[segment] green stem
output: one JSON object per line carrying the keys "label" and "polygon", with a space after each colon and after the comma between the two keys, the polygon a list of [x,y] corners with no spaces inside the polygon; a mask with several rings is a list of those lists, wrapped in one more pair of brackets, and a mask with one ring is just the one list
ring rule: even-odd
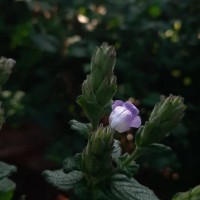
{"label": "green stem", "polygon": [[135,151],[123,162],[123,166],[128,166],[132,161],[137,159],[138,157],[142,155],[142,153],[139,149],[139,148],[136,147]]}

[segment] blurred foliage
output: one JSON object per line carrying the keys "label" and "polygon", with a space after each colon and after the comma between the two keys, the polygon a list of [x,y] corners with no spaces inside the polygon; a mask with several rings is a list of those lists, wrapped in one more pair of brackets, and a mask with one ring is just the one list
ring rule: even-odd
{"label": "blurred foliage", "polygon": [[[89,68],[90,58],[95,47],[105,41],[116,46],[117,52],[116,74],[118,78],[118,92],[116,97],[124,100],[132,96],[140,108],[143,121],[147,118],[153,106],[159,99],[160,94],[171,94],[184,96],[188,107],[184,121],[164,143],[169,144],[177,153],[177,157],[173,155],[168,156],[160,163],[151,161],[151,166],[160,169],[168,165],[177,170],[185,177],[192,177],[197,181],[199,177],[200,160],[198,154],[199,147],[198,142],[200,138],[199,131],[200,120],[199,116],[200,106],[199,84],[200,60],[199,56],[200,44],[200,29],[199,25],[200,15],[200,2],[196,0],[184,0],[180,1],[166,0],[128,0],[124,1],[118,0],[85,1],[77,0],[72,1],[56,0],[45,0],[41,1],[27,0],[0,0],[0,55],[14,58],[18,62],[9,81],[5,86],[4,97],[5,106],[9,107],[6,114],[11,125],[15,122],[19,126],[34,121],[38,122],[49,130],[54,130],[65,133],[68,128],[67,121],[72,118],[84,118],[83,114],[75,103],[75,99],[80,93],[81,85]],[[79,138],[76,133],[71,134],[68,129],[68,134],[64,136],[58,134],[56,143],[49,152],[57,161],[61,151],[70,154],[80,150],[84,141]],[[72,140],[75,144],[71,144]]]}

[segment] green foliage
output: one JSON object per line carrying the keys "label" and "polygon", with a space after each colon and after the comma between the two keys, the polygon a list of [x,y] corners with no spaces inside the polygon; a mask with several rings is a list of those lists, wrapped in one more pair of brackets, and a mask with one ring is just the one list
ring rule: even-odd
{"label": "green foliage", "polygon": [[113,176],[111,180],[111,186],[110,184],[112,198],[119,200],[125,200],[123,199],[130,200],[142,200],[146,199],[151,200],[158,200],[158,199],[152,191],[144,186],[140,184],[133,178],[129,178],[125,175],[121,174],[117,174]]}
{"label": "green foliage", "polygon": [[[67,118],[74,117],[74,99],[77,92],[84,72],[88,72],[88,63],[94,47],[103,41],[107,41],[115,45],[119,55],[116,67],[116,73],[120,74],[117,98],[127,99],[132,96],[140,100],[140,104],[142,116],[148,118],[149,112],[157,100],[159,94],[180,94],[187,99],[188,111],[185,122],[186,132],[185,136],[176,134],[176,139],[172,142],[174,147],[180,148],[182,161],[188,163],[188,156],[191,162],[197,163],[192,166],[193,178],[199,175],[200,162],[198,153],[199,139],[199,98],[197,94],[199,87],[199,67],[200,63],[199,56],[199,20],[200,16],[198,0],[172,1],[174,0],[160,1],[153,0],[147,1],[136,0],[120,1],[121,0],[95,2],[91,0],[84,2],[77,0],[68,2],[64,1],[12,1],[2,0],[0,4],[0,30],[1,34],[0,43],[0,51],[5,55],[13,55],[18,62],[18,67],[13,74],[13,79],[5,86],[14,94],[16,90],[23,90],[26,99],[22,102],[25,110],[25,118],[40,122],[43,126],[48,127],[55,125],[56,120],[64,124]],[[89,109],[99,110],[98,120],[104,111],[100,112],[100,108],[86,103],[84,99],[82,103]],[[190,170],[190,165],[186,165],[184,175],[186,178]],[[65,148],[72,153],[74,149],[69,145]],[[190,137],[186,139],[188,130],[190,131]],[[21,109],[16,109],[15,114],[19,113]],[[15,118],[15,123],[21,123]],[[66,135],[67,141],[70,135]],[[55,118],[58,114],[60,119]],[[187,149],[190,145],[191,151]],[[83,135],[87,135],[84,131]]]}
{"label": "green foliage", "polygon": [[[7,178],[9,176],[13,173],[16,172],[16,167],[12,165],[10,165],[0,161],[0,200],[11,200],[13,196],[14,192],[16,186],[14,182]],[[16,62],[12,59],[8,59],[4,57],[1,57],[0,60],[0,95],[1,97],[2,90],[2,86],[7,80],[15,63]],[[4,121],[4,117],[3,115],[4,113],[1,107],[1,101],[0,103],[0,130]]]}
{"label": "green foliage", "polygon": [[0,161],[0,200],[11,200],[13,196],[14,191],[16,186],[14,182],[7,178],[9,176],[13,173],[16,172],[16,167],[12,165],[9,165],[5,163]]}
{"label": "green foliage", "polygon": [[16,167],[12,165],[9,165],[5,163],[0,161],[0,178],[1,180],[6,177],[9,176],[16,171]]}
{"label": "green foliage", "polygon": [[90,132],[92,127],[91,128],[91,124],[82,123],[75,120],[70,120],[69,123],[71,125],[71,129],[72,129],[78,132],[79,134],[88,139],[89,137]]}
{"label": "green foliage", "polygon": [[127,175],[130,179],[131,177],[136,175],[138,171],[140,166],[133,160],[127,165],[124,165],[124,162],[129,159],[130,155],[127,153],[125,154],[124,154],[117,159],[115,161],[117,165],[117,170],[121,173]]}
{"label": "green foliage", "polygon": [[71,157],[67,157],[63,162],[63,170],[66,174],[67,173],[73,170],[80,170],[80,164],[81,158],[81,154],[76,154],[76,155]]}
{"label": "green foliage", "polygon": [[114,148],[112,152],[112,157],[113,159],[117,159],[121,156],[122,152],[121,145],[119,140],[114,139],[114,141],[113,148]]}
{"label": "green foliage", "polygon": [[[75,120],[70,121],[71,128],[78,132],[85,137],[88,138],[88,142],[83,152],[72,157],[66,158],[63,164],[63,169],[52,171],[46,170],[44,174],[48,182],[60,189],[65,191],[73,188],[75,193],[81,199],[106,200],[114,198],[120,200],[124,199],[131,200],[140,200],[145,199],[154,200],[158,199],[151,190],[141,185],[132,177],[137,173],[139,166],[135,161],[138,157],[149,153],[169,150],[170,148],[164,145],[157,143],[167,135],[182,119],[186,107],[181,97],[171,95],[167,98],[163,97],[160,102],[156,104],[149,118],[148,122],[138,130],[135,143],[136,147],[133,153],[129,154],[128,153],[122,154],[122,150],[120,146],[120,142],[114,139],[114,130],[109,125],[103,128],[103,124],[97,126],[101,118],[101,114],[105,114],[105,108],[111,103],[114,90],[107,93],[101,87],[102,83],[105,88],[110,84],[116,87],[116,81],[112,82],[113,77],[116,80],[113,74],[115,57],[115,50],[103,42],[103,45],[95,51],[92,59],[91,72],[83,83],[82,88],[82,95],[78,97],[78,101],[90,120],[93,127],[87,124],[81,123]],[[107,100],[102,104],[100,96]],[[108,81],[107,84],[104,84],[105,76]],[[96,95],[99,90],[99,97]],[[99,107],[102,111],[98,110]]]}
{"label": "green foliage", "polygon": [[56,187],[61,190],[66,191],[70,189],[73,189],[77,183],[81,180],[83,176],[82,172],[74,170],[70,171],[69,173],[65,173],[62,168],[59,170],[52,171],[48,170],[44,171],[43,174],[48,182],[55,186]]}
{"label": "green foliage", "polygon": [[200,199],[200,187],[199,185],[191,189],[186,192],[182,192],[178,193],[173,196],[172,200],[196,200]]}
{"label": "green foliage", "polygon": [[14,182],[9,179],[5,178],[2,180],[0,180],[0,200],[11,200],[13,196],[14,192],[16,186]]}

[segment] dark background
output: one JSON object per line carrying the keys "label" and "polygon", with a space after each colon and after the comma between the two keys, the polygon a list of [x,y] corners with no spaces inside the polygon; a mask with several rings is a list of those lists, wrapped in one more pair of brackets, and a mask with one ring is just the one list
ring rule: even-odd
{"label": "dark background", "polygon": [[[62,194],[45,182],[41,174],[44,169],[56,169],[62,166],[62,160],[66,157],[82,150],[86,141],[70,129],[68,122],[71,119],[86,121],[83,113],[75,102],[76,98],[81,92],[81,84],[89,70],[91,55],[95,48],[105,41],[117,48],[116,74],[118,78],[118,92],[115,98],[124,100],[133,97],[141,112],[143,123],[147,119],[154,105],[159,99],[160,94],[169,95],[170,93],[183,96],[187,105],[187,110],[182,124],[177,127],[168,138],[162,142],[173,148],[174,153],[160,153],[140,159],[141,169],[137,177],[140,182],[153,189],[158,196],[164,200],[170,199],[174,193],[187,190],[200,183],[200,173],[199,142],[200,138],[199,127],[200,122],[199,113],[200,109],[199,84],[200,60],[199,56],[200,48],[200,2],[196,0],[128,0],[124,1],[118,0],[107,0],[91,1],[75,0],[71,1],[63,0],[30,1],[22,0],[0,0],[0,55],[15,59],[17,63],[9,80],[4,86],[4,90],[1,96],[7,120],[2,129],[0,138],[0,159],[7,162],[18,166],[18,172],[11,177],[16,182],[17,186],[14,199],[18,200],[25,195],[27,200],[67,200]],[[132,151],[134,147],[126,138],[125,134],[121,138],[124,151]]]}

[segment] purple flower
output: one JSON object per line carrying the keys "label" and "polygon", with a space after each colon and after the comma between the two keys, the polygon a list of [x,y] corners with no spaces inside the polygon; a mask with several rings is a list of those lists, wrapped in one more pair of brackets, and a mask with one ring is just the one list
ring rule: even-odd
{"label": "purple flower", "polygon": [[112,106],[112,111],[109,117],[109,123],[112,128],[121,133],[127,131],[132,127],[139,128],[141,124],[141,118],[137,115],[139,114],[139,110],[129,101],[124,102],[120,100],[115,100]]}

